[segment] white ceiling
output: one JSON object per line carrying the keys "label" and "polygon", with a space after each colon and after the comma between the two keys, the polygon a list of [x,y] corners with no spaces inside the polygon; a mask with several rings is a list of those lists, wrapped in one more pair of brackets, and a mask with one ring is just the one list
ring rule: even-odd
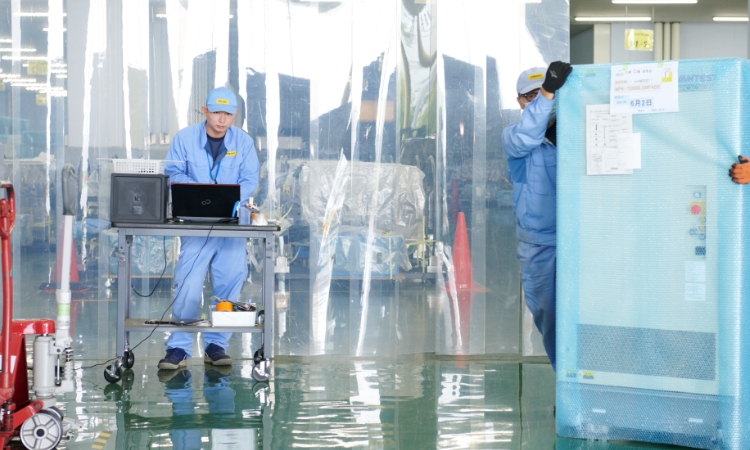
{"label": "white ceiling", "polygon": [[652,17],[655,22],[712,22],[713,16],[748,16],[748,0],[698,0],[698,4],[668,5],[632,5],[612,4],[610,0],[570,0],[571,36],[590,27],[591,25],[582,25],[574,21],[575,16],[626,16],[642,16],[647,15]]}

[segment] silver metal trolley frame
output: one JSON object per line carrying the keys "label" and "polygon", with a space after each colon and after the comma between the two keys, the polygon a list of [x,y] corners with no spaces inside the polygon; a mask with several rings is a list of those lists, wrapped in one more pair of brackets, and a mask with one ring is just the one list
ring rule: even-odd
{"label": "silver metal trolley frame", "polygon": [[[274,306],[273,302],[274,276],[273,256],[274,234],[280,228],[275,225],[264,226],[242,225],[230,223],[167,222],[163,224],[113,223],[113,228],[118,228],[118,285],[117,302],[116,361],[105,368],[104,375],[106,380],[112,383],[120,381],[123,369],[131,369],[134,363],[134,356],[129,347],[129,332],[150,332],[154,330],[164,332],[205,332],[210,331],[219,332],[262,333],[262,343],[260,349],[255,352],[253,376],[257,381],[266,381],[270,375],[270,361],[273,349],[273,328]],[[263,268],[262,287],[263,311],[263,321],[253,326],[231,327],[158,325],[145,323],[155,319],[131,318],[129,314],[131,295],[131,257],[133,236],[176,236],[248,238],[261,240],[261,255],[260,262]]]}

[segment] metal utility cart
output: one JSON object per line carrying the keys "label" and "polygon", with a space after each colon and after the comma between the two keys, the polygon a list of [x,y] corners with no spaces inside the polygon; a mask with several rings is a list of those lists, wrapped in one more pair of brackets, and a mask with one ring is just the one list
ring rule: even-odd
{"label": "metal utility cart", "polygon": [[[270,360],[272,356],[274,307],[273,302],[274,278],[273,253],[274,235],[280,228],[276,225],[259,226],[228,223],[169,222],[162,224],[123,223],[112,223],[118,230],[118,278],[116,351],[117,361],[107,366],[104,372],[105,379],[112,384],[120,381],[123,369],[133,368],[135,357],[130,348],[129,333],[134,331],[143,332],[159,331],[166,332],[205,332],[210,331],[219,332],[262,333],[261,346],[255,353],[254,358],[255,365],[252,374],[257,381],[266,381],[270,375]],[[131,295],[131,251],[134,236],[178,236],[250,238],[261,240],[262,257],[259,261],[263,268],[262,288],[263,310],[258,312],[259,321],[253,326],[216,327],[209,324],[203,325],[179,325],[147,324],[151,319],[130,317],[129,310]]]}

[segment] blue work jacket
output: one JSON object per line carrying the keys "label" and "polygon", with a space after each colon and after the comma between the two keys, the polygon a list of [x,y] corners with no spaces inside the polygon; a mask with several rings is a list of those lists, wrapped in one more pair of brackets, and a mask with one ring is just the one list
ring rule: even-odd
{"label": "blue work jacket", "polygon": [[524,110],[519,123],[506,127],[503,132],[502,141],[504,150],[508,163],[508,173],[513,185],[513,206],[516,217],[516,232],[518,240],[534,244],[556,246],[556,148],[544,139],[547,126],[555,101],[546,99],[540,93]]}
{"label": "blue work jacket", "polygon": [[165,164],[165,172],[170,178],[170,183],[241,184],[241,200],[246,201],[251,197],[258,184],[259,164],[257,155],[252,138],[242,130],[233,126],[227,129],[220,154],[215,163],[207,144],[206,126],[205,122],[184,128],[177,133],[173,139],[166,159],[170,161]]}

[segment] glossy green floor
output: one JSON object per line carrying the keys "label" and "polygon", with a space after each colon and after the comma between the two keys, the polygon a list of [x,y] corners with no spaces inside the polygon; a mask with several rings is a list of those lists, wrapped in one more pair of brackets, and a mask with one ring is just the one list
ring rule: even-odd
{"label": "glossy green floor", "polygon": [[110,385],[103,381],[100,368],[77,371],[77,391],[66,398],[64,404],[67,415],[80,421],[84,428],[59,448],[83,449],[165,448],[186,449],[222,449],[351,448],[374,449],[561,449],[622,450],[645,447],[637,444],[613,443],[556,439],[554,431],[554,374],[548,364],[424,359],[416,355],[408,361],[342,361],[308,362],[281,359],[275,363],[274,376],[270,383],[255,383],[250,376],[251,361],[237,361],[234,366],[219,371],[194,358],[186,370],[158,372],[153,361],[137,364],[122,383]]}
{"label": "glossy green floor", "polygon": [[[269,383],[256,383],[251,376],[253,350],[259,346],[257,334],[234,335],[228,351],[236,360],[229,370],[219,371],[202,363],[202,349],[197,345],[187,370],[161,373],[155,367],[164,350],[164,334],[131,333],[132,343],[144,341],[136,351],[136,364],[121,383],[109,385],[103,378],[101,366],[76,370],[76,391],[58,399],[67,416],[80,422],[83,428],[59,448],[100,450],[150,448],[201,449],[320,449],[324,448],[399,449],[621,450],[669,447],[556,438],[553,410],[555,399],[555,376],[548,363],[502,359],[456,359],[434,356],[434,352],[413,351],[426,345],[416,338],[427,336],[435,322],[434,307],[414,288],[400,288],[397,294],[382,288],[373,288],[371,315],[374,326],[369,329],[368,351],[376,355],[365,359],[332,354],[321,357],[277,356]],[[94,290],[73,300],[74,349],[77,367],[86,367],[110,358],[114,352],[114,291]],[[14,317],[55,317],[54,295],[41,295],[36,287],[47,278],[54,257],[17,258],[16,286],[27,286],[15,300]],[[331,291],[333,317],[338,318],[330,334],[334,350],[350,348],[349,329],[359,313],[347,289]],[[145,317],[159,317],[172,301],[169,288],[157,289],[150,299],[136,299],[132,311]],[[305,318],[288,319],[287,348],[293,349],[298,340],[304,348]],[[137,285],[142,292],[149,292],[149,284]],[[399,329],[396,316],[405,322]]]}

